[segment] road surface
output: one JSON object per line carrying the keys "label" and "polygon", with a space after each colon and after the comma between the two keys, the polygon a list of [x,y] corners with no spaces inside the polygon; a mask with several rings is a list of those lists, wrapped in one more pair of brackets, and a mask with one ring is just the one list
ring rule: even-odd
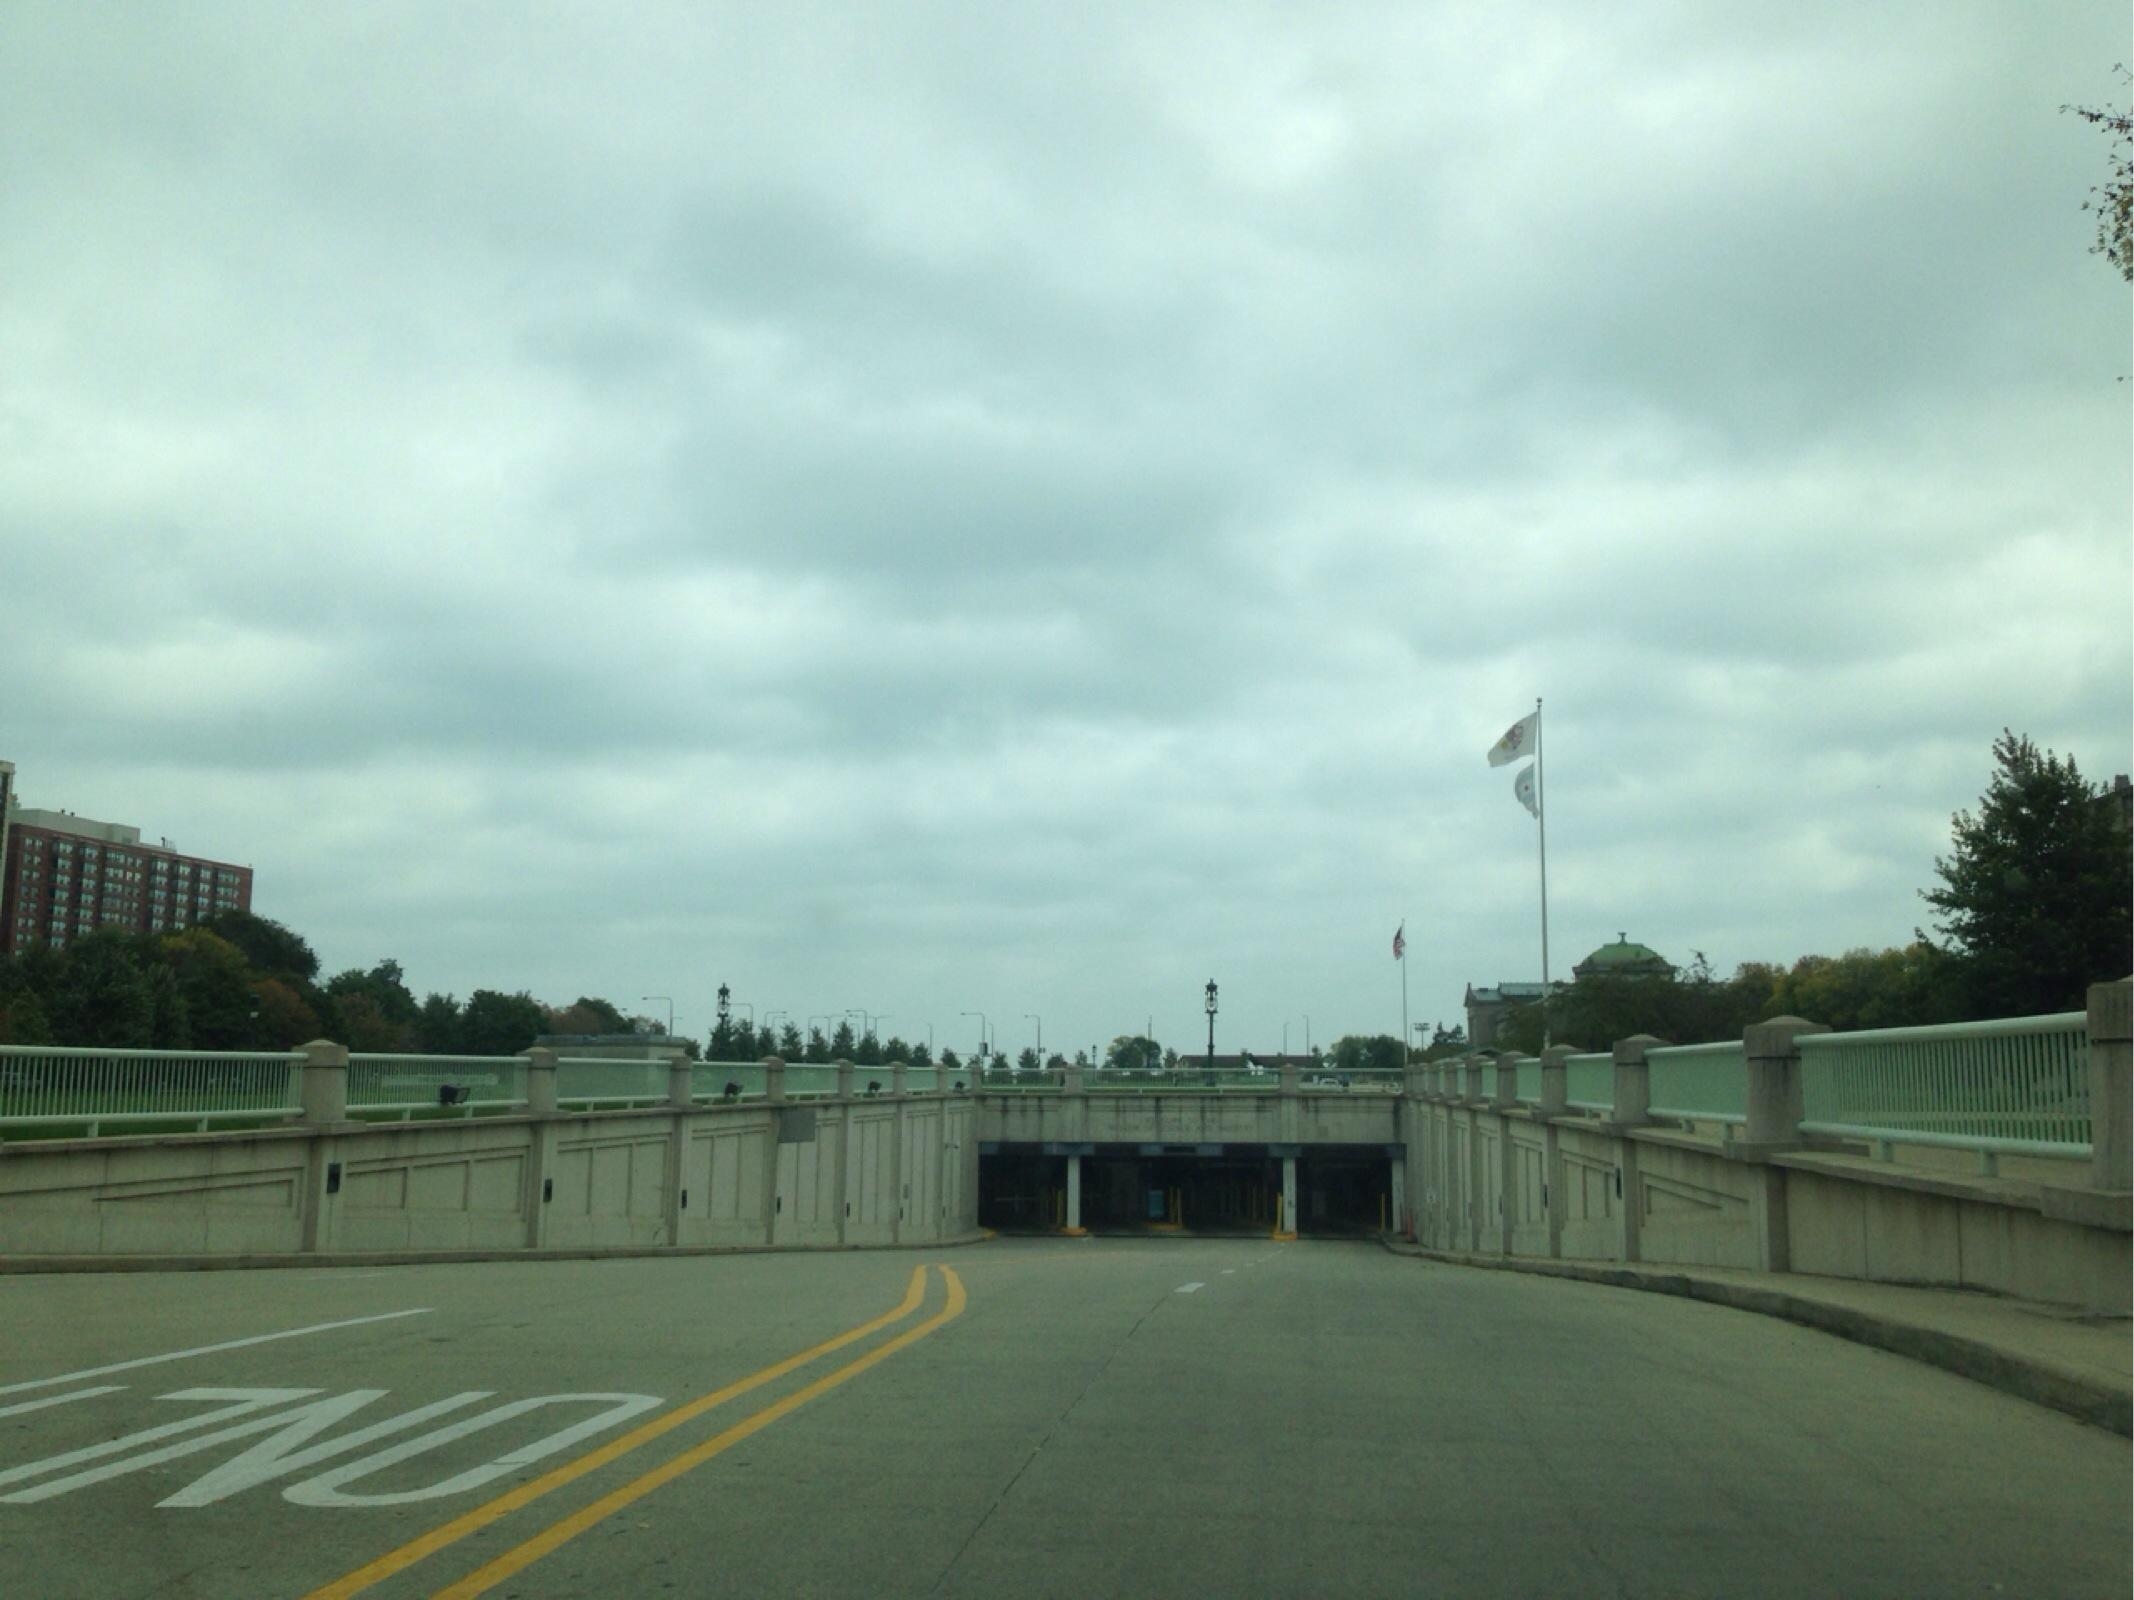
{"label": "road surface", "polygon": [[1433,1595],[2114,1596],[2130,1589],[2127,1441],[1946,1374],[1780,1322],[1668,1297],[1402,1260],[1364,1244],[1003,1239],[958,1250],[0,1278],[0,1571],[9,1596],[771,1596]]}

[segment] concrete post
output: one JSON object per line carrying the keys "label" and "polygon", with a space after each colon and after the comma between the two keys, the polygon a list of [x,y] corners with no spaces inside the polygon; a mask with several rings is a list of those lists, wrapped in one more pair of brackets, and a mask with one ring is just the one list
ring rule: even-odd
{"label": "concrete post", "polygon": [[1085,1084],[1083,1068],[1079,1065],[1070,1063],[1062,1069],[1062,1093],[1069,1096],[1079,1096],[1085,1094]]}
{"label": "concrete post", "polygon": [[1798,1037],[1831,1031],[1824,1025],[1788,1015],[1748,1026],[1743,1033],[1747,1083],[1746,1124],[1741,1155],[1799,1147],[1803,1139],[1798,1128],[1803,1115]]}
{"label": "concrete post", "polygon": [[315,1040],[304,1045],[299,1087],[302,1123],[316,1130],[307,1143],[298,1248],[307,1252],[333,1249],[339,1180],[338,1142],[327,1130],[346,1121],[348,1050],[333,1041]]}
{"label": "concrete post", "polygon": [[1651,1120],[1648,1051],[1667,1042],[1649,1034],[1639,1034],[1616,1042],[1613,1047],[1613,1106],[1606,1125],[1618,1129],[1648,1124]]}
{"label": "concrete post", "polygon": [[1285,1060],[1280,1069],[1278,1089],[1282,1095],[1295,1095],[1301,1091],[1301,1075],[1299,1067],[1293,1062]]}
{"label": "concrete post", "polygon": [[2095,1188],[2119,1192],[2134,1188],[2134,1130],[2130,1130],[2130,1034],[2130,993],[2134,993],[2134,977],[2090,986],[2087,996],[2087,1018],[2090,1102],[2093,1152],[2090,1181]]}
{"label": "concrete post", "polygon": [[836,1072],[836,1094],[839,1099],[846,1100],[853,1098],[855,1091],[855,1064],[849,1060],[841,1058],[835,1062]]}
{"label": "concrete post", "polygon": [[1495,1059],[1495,1071],[1493,1105],[1500,1112],[1514,1108],[1517,1103],[1517,1056],[1512,1051],[1499,1052]]}
{"label": "concrete post", "polygon": [[345,1046],[326,1040],[314,1040],[301,1047],[303,1055],[300,1091],[303,1123],[317,1125],[333,1125],[347,1121],[347,1079],[349,1053]]}
{"label": "concrete post", "polygon": [[1428,1093],[1432,1069],[1429,1063],[1411,1063],[1404,1069],[1403,1094],[1411,1100],[1420,1098]]}
{"label": "concrete post", "polygon": [[1568,1115],[1566,1062],[1575,1051],[1571,1046],[1553,1045],[1541,1052],[1541,1097],[1537,1111],[1539,1115],[1553,1117]]}
{"label": "concrete post", "polygon": [[1472,1105],[1485,1104],[1487,1097],[1484,1087],[1484,1075],[1487,1058],[1477,1051],[1464,1058],[1465,1080],[1465,1100]]}
{"label": "concrete post", "polygon": [[762,1065],[764,1073],[766,1100],[773,1102],[782,1102],[786,1099],[785,1078],[786,1063],[780,1057],[770,1056],[763,1059]]}
{"label": "concrete post", "polygon": [[525,1064],[526,1102],[529,1115],[526,1203],[526,1247],[539,1249],[546,1243],[546,1222],[552,1201],[551,1188],[558,1142],[558,1055],[552,1048],[536,1046],[520,1053]]}
{"label": "concrete post", "polygon": [[1298,1216],[1297,1157],[1282,1157],[1282,1190],[1280,1226],[1274,1236],[1277,1240],[1294,1240],[1298,1233]]}
{"label": "concrete post", "polygon": [[[689,1151],[690,1113],[694,1108],[693,1063],[684,1050],[670,1050],[667,1101],[673,1112],[669,1130],[663,1200],[663,1242],[671,1246],[683,1243],[683,1222],[688,1200],[686,1169]],[[706,1197],[699,1195],[700,1206]]]}
{"label": "concrete post", "polygon": [[557,1054],[552,1048],[536,1046],[520,1053],[525,1065],[526,1102],[529,1113],[537,1115],[551,1115],[557,1112]]}
{"label": "concrete post", "polygon": [[1066,1211],[1064,1232],[1071,1236],[1083,1236],[1086,1232],[1081,1223],[1082,1158],[1079,1154],[1066,1156]]}
{"label": "concrete post", "polygon": [[891,1076],[891,1094],[901,1097],[908,1093],[908,1065],[901,1060],[890,1064]]}

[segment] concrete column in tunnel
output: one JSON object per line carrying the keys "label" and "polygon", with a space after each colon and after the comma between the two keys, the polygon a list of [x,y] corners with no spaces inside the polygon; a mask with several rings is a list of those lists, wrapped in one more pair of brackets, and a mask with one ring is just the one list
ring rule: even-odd
{"label": "concrete column in tunnel", "polygon": [[1275,1236],[1279,1240],[1294,1240],[1298,1232],[1298,1212],[1297,1157],[1285,1155],[1282,1159],[1282,1198],[1280,1224]]}
{"label": "concrete column in tunnel", "polygon": [[1083,1236],[1087,1230],[1082,1226],[1081,1203],[1083,1157],[1079,1155],[1066,1156],[1066,1211],[1064,1232],[1071,1236]]}

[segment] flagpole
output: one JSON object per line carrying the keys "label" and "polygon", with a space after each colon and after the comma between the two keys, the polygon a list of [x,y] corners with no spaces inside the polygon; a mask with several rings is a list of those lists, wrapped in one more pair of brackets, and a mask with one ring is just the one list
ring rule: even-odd
{"label": "flagpole", "polygon": [[1541,697],[1536,698],[1535,742],[1536,806],[1539,830],[1540,901],[1541,921],[1543,1049],[1548,1048],[1551,1042],[1548,1007],[1550,996],[1546,875],[1546,812],[1543,758],[1544,735]]}
{"label": "flagpole", "polygon": [[1408,980],[1405,953],[1406,947],[1404,939],[1405,916],[1403,915],[1401,925],[1403,936],[1402,954],[1400,960],[1402,983],[1403,1016],[1401,1061],[1404,1069],[1408,1061],[1409,1015]]}

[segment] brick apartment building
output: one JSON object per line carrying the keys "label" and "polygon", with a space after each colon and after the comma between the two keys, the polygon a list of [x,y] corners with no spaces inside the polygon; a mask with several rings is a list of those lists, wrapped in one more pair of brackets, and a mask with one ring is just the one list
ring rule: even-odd
{"label": "brick apartment building", "polygon": [[180,854],[165,841],[143,846],[139,828],[80,817],[68,812],[21,807],[15,800],[13,763],[0,761],[0,954],[11,954],[44,942],[56,947],[102,927],[161,933],[189,926],[217,913],[251,908],[252,868]]}

